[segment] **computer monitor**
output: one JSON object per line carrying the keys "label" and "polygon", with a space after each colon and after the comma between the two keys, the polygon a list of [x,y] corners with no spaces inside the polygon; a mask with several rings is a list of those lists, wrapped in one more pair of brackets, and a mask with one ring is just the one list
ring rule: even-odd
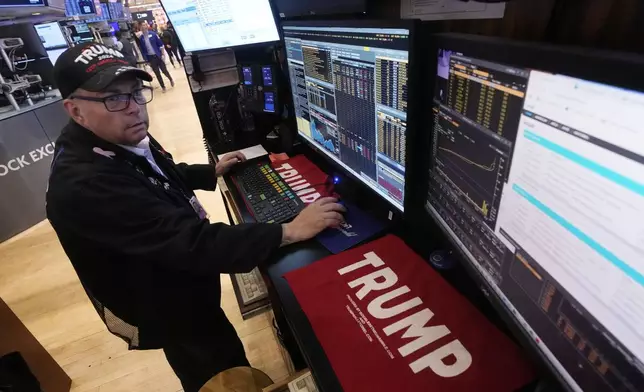
{"label": "computer monitor", "polygon": [[429,188],[425,208],[450,239],[493,303],[568,389],[576,391],[641,391],[644,385],[644,171],[643,82],[638,80],[644,61],[624,55],[617,56],[579,50],[554,48],[458,35],[439,35],[434,40],[438,72],[429,88],[435,91],[431,109],[434,117],[430,153]]}
{"label": "computer monitor", "polygon": [[216,2],[189,0],[160,0],[177,33],[185,51],[190,52],[225,48],[248,45],[276,42],[280,40],[278,29],[269,0],[238,0],[227,2]]}
{"label": "computer monitor", "polygon": [[346,14],[349,13],[362,13],[366,12],[366,0],[275,0],[277,11],[281,18],[287,18],[300,16],[313,15]]}
{"label": "computer monitor", "polygon": [[64,21],[66,22],[61,22],[61,26],[70,38],[73,43],[76,44],[93,41],[94,37],[87,23],[78,21]]}
{"label": "computer monitor", "polygon": [[410,58],[410,42],[411,24],[404,27],[381,26],[374,24],[363,27],[350,27],[344,22],[285,22],[283,29],[292,91],[299,134],[307,141],[398,209],[404,211],[405,173],[407,144],[408,82]]}
{"label": "computer monitor", "polygon": [[70,17],[77,16],[83,16],[96,14],[96,6],[93,0],[65,0],[65,10],[66,16]]}
{"label": "computer monitor", "polygon": [[43,45],[46,50],[66,49],[69,46],[64,36],[58,23],[56,22],[49,22],[51,23],[34,24],[34,27]]}

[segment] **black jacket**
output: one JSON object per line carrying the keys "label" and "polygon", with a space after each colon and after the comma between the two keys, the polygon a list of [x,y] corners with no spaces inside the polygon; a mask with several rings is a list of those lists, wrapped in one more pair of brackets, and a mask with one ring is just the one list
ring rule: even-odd
{"label": "black jacket", "polygon": [[281,225],[260,224],[229,226],[199,219],[189,202],[195,189],[214,190],[216,185],[213,166],[177,164],[153,139],[151,145],[156,162],[168,178],[158,175],[145,159],[99,138],[74,122],[69,123],[57,141],[47,194],[47,215],[91,300],[110,330],[127,341],[131,348],[158,348],[181,339],[187,335],[217,334],[217,325],[226,317],[220,307],[220,273],[247,272],[266,260],[280,245],[282,234]]}

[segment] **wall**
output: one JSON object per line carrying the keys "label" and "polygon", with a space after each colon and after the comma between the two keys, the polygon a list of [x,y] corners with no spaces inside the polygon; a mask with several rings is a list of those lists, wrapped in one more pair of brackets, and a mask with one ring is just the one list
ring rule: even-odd
{"label": "wall", "polygon": [[[486,35],[530,41],[540,41],[552,43],[621,50],[644,53],[644,3],[640,0],[518,0],[507,3],[504,19],[438,21],[429,23],[431,29],[438,32],[453,32]],[[369,13],[375,18],[385,18],[400,14],[400,0],[369,0]]]}

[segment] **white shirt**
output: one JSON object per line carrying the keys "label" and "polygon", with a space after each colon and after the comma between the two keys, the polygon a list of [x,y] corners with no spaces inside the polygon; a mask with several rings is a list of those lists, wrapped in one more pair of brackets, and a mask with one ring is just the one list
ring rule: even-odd
{"label": "white shirt", "polygon": [[156,172],[161,175],[167,178],[167,177],[160,168],[157,164],[152,153],[149,145],[150,141],[149,136],[147,136],[136,146],[118,145],[121,147],[137,155],[145,158]]}
{"label": "white shirt", "polygon": [[153,47],[149,38],[149,33],[143,35],[144,46],[146,47],[147,54],[150,55],[156,55],[156,53]]}

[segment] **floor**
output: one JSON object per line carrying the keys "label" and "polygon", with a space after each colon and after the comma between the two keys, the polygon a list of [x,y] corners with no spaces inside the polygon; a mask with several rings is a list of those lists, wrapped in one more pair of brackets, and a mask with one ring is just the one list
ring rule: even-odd
{"label": "floor", "polygon": [[[124,342],[109,333],[89,302],[73,269],[48,222],[45,221],[0,245],[0,295],[73,380],[72,392],[93,391],[109,392],[124,391],[182,391],[181,385],[167,363],[161,351],[128,351]],[[154,99],[149,105],[151,122],[150,131],[174,157],[176,161],[192,163],[207,163],[200,126],[183,69],[168,68],[176,81],[176,86],[164,94],[156,88]],[[243,341],[250,364],[266,372],[275,381],[285,378],[288,374],[271,329],[272,319],[270,313],[261,314],[246,321],[242,320],[229,277],[222,275],[222,306]],[[228,222],[220,192],[198,192],[197,196],[210,214],[212,222],[219,221]]]}

